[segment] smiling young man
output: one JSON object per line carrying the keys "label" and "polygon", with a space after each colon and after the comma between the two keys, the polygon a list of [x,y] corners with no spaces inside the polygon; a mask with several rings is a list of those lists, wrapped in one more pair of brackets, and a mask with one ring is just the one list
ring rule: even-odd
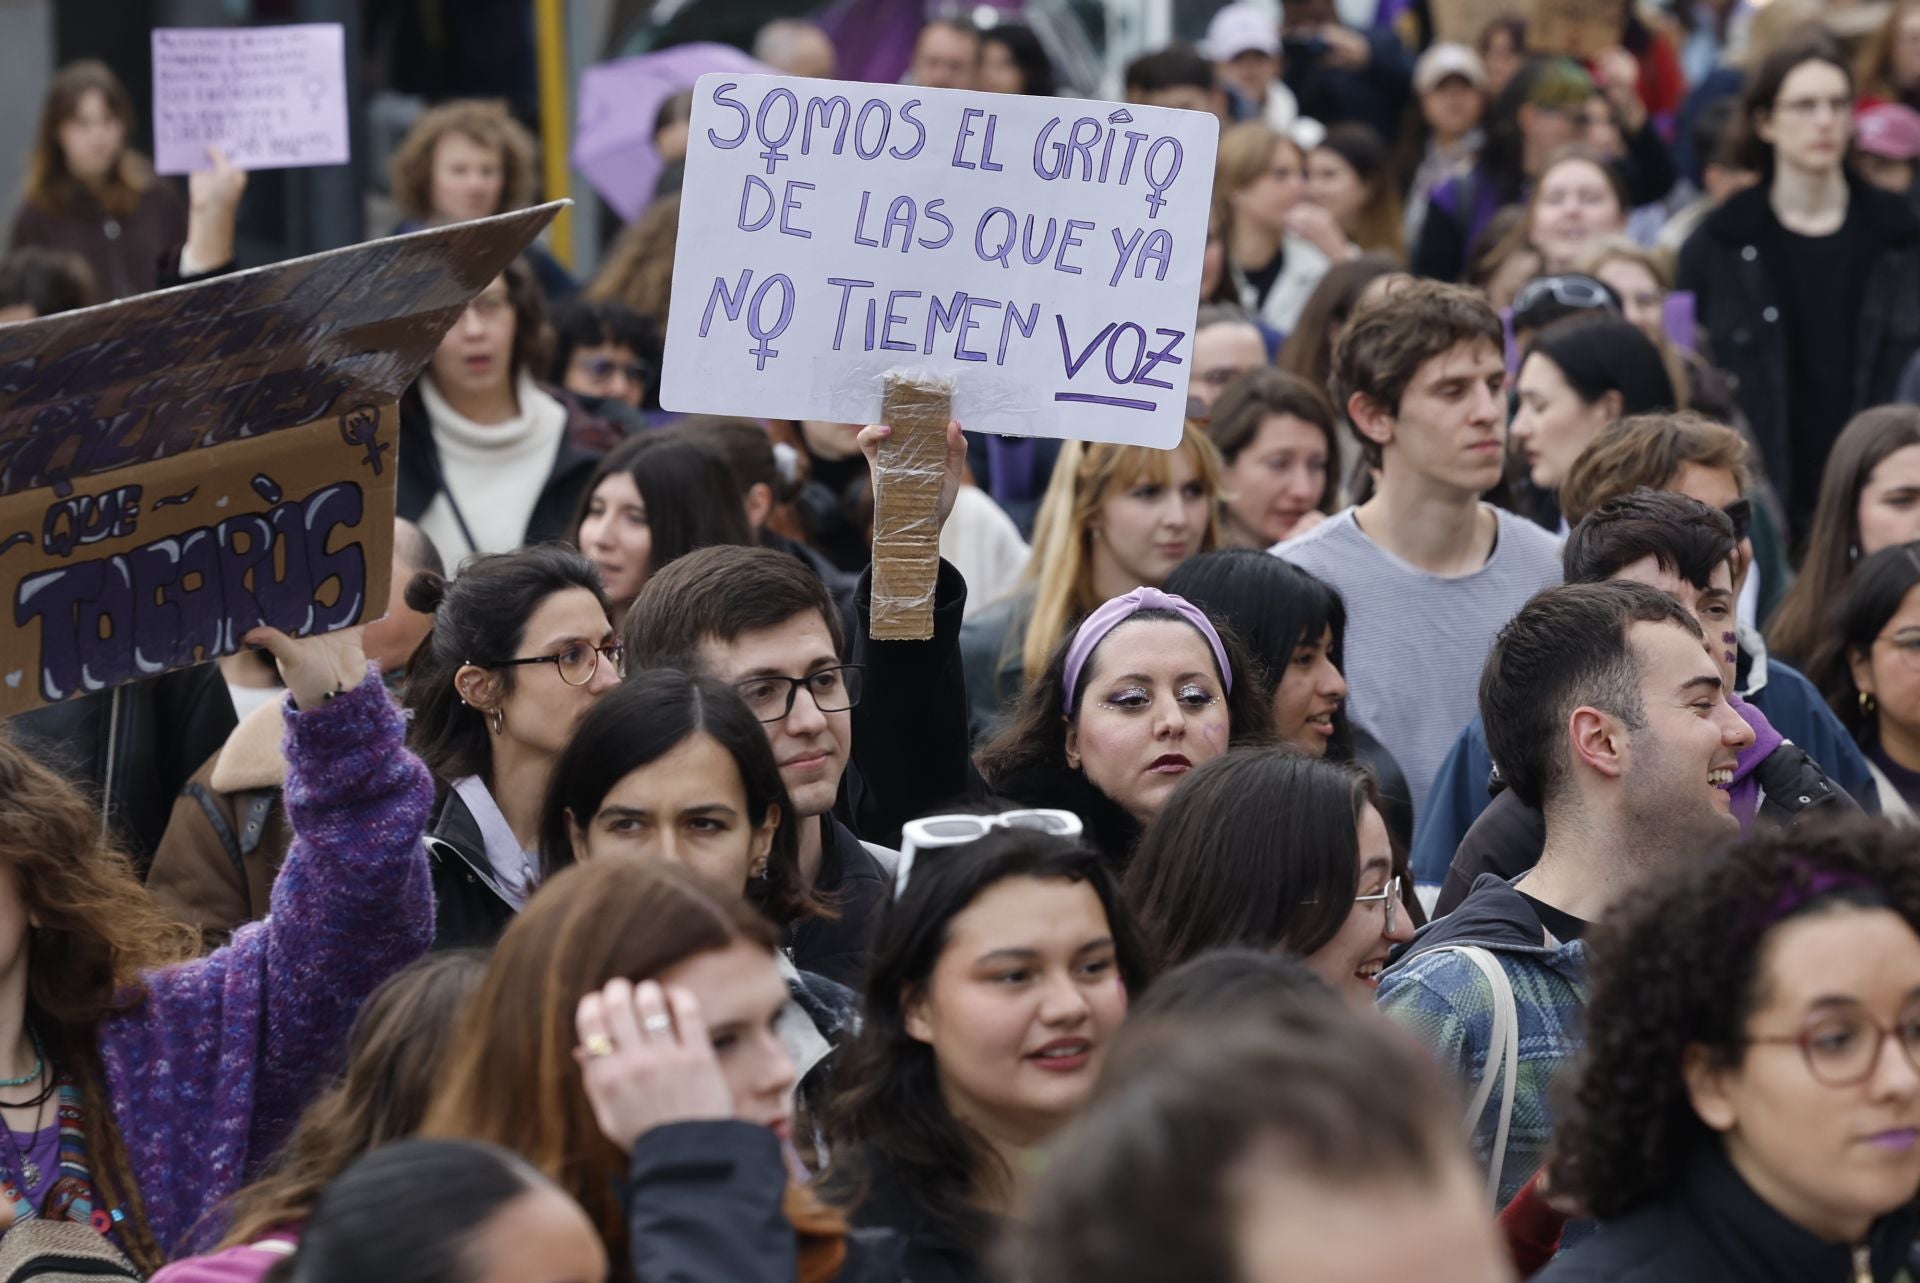
{"label": "smiling young man", "polygon": [[[795,966],[857,988],[871,919],[891,886],[891,873],[862,839],[891,848],[904,822],[979,792],[969,757],[968,713],[958,643],[967,586],[955,568],[942,560],[935,588],[932,641],[874,641],[870,634],[871,567],[860,577],[850,617],[843,617],[820,578],[801,560],[772,548],[715,545],[683,556],[648,579],[627,615],[624,631],[629,674],[668,665],[711,675],[734,686],[765,729],[797,819],[802,876],[837,914],[798,923],[789,942]],[[953,506],[966,447],[956,425],[949,433],[946,481],[937,515],[943,524]],[[861,435],[870,455],[878,446],[871,427]]]}
{"label": "smiling young man", "polygon": [[[1696,858],[1739,831],[1728,788],[1753,732],[1728,702],[1722,667],[1693,615],[1671,595],[1634,581],[1552,587],[1530,600],[1499,634],[1481,677],[1479,698],[1490,742],[1516,796],[1546,816],[1546,844],[1536,868],[1515,883],[1484,875],[1457,911],[1428,925],[1380,980],[1379,1008],[1423,1040],[1471,1089],[1493,1072],[1494,1090],[1473,1134],[1482,1161],[1499,1162],[1498,1204],[1504,1206],[1542,1164],[1551,1129],[1547,1103],[1552,1078],[1579,1047],[1578,1017],[1586,997],[1581,937],[1619,895],[1665,861]],[[1490,1039],[1497,1000],[1493,983],[1463,948],[1483,949],[1513,992],[1519,1041],[1505,1150],[1494,1153],[1505,1091],[1501,1055]]]}
{"label": "smiling young man", "polygon": [[1378,483],[1372,498],[1273,548],[1274,553],[1314,574],[1340,591],[1347,611],[1344,651],[1350,717],[1389,749],[1407,778],[1417,821],[1429,784],[1458,732],[1473,715],[1473,685],[1496,631],[1534,592],[1560,581],[1558,542],[1533,523],[1480,501],[1501,478],[1506,429],[1502,323],[1478,292],[1431,282],[1414,282],[1357,313],[1335,352],[1334,387]]}
{"label": "smiling young man", "polygon": [[[1637,489],[1611,499],[1583,517],[1570,534],[1563,554],[1567,583],[1631,580],[1668,592],[1688,608],[1705,633],[1735,708],[1754,731],[1755,742],[1742,752],[1730,795],[1743,833],[1760,824],[1783,828],[1804,817],[1854,809],[1855,802],[1800,740],[1807,721],[1791,698],[1794,688],[1785,676],[1771,687],[1781,698],[1765,703],[1747,697],[1738,680],[1743,656],[1734,603],[1738,592],[1735,565],[1742,560],[1740,533],[1725,512],[1677,492]],[[1503,789],[1471,825],[1453,853],[1435,909],[1444,914],[1457,905],[1484,872],[1510,879],[1533,865],[1543,844],[1544,823],[1538,811]],[[1477,722],[1461,737],[1464,744],[1481,728]],[[1772,707],[1783,709],[1784,719],[1771,719]],[[1828,744],[1845,737],[1839,733],[1824,738]],[[1781,666],[1793,681],[1807,681]],[[1823,703],[1816,703],[1819,712],[1831,715]]]}

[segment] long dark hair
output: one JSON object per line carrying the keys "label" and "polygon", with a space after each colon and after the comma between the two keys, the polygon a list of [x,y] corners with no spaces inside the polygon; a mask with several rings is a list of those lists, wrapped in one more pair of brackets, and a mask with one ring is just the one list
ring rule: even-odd
{"label": "long dark hair", "polygon": [[599,487],[608,477],[623,473],[630,475],[644,502],[651,539],[648,576],[690,552],[715,545],[751,545],[755,542],[740,499],[740,487],[723,454],[693,438],[672,434],[637,436],[626,441],[598,462],[581,494],[570,529],[576,544]]}
{"label": "long dark hair", "polygon": [[1681,1071],[1690,1047],[1702,1047],[1717,1067],[1736,1068],[1750,1047],[1746,1024],[1765,999],[1763,960],[1769,936],[1786,921],[1850,904],[1890,909],[1920,933],[1920,832],[1856,816],[1809,828],[1765,829],[1704,859],[1676,861],[1627,893],[1588,937],[1590,993],[1586,1008],[1586,1043],[1576,1072],[1562,1075],[1550,1172],[1553,1188],[1601,1220],[1614,1220],[1674,1189],[1695,1146],[1721,1142],[1694,1111]]}
{"label": "long dark hair", "polygon": [[[434,624],[409,661],[402,699],[411,716],[407,745],[421,757],[442,784],[471,775],[491,776],[492,749],[482,712],[463,703],[453,677],[465,663],[488,663],[512,657],[524,640],[527,621],[552,594],[576,588],[590,590],[604,611],[609,606],[594,565],[572,548],[558,544],[543,544],[507,553],[479,556],[466,562],[452,581],[424,571],[406,585],[406,605],[434,617]],[[495,670],[504,694],[512,691],[517,669],[510,667]]]}
{"label": "long dark hair", "polygon": [[[1316,645],[1322,636],[1330,633],[1329,660],[1344,673],[1344,635],[1346,612],[1339,592],[1319,578],[1285,560],[1256,549],[1223,549],[1190,557],[1170,574],[1164,590],[1187,599],[1229,628],[1259,667],[1269,692],[1276,690],[1297,648]],[[1338,761],[1353,758],[1353,735],[1344,700],[1334,714],[1334,732],[1325,755]]]}
{"label": "long dark hair", "polygon": [[267,1273],[272,1283],[356,1283],[375,1278],[391,1283],[465,1283],[486,1273],[470,1250],[474,1236],[504,1205],[551,1183],[516,1155],[504,1149],[472,1140],[406,1140],[380,1147],[354,1162],[324,1190],[306,1221],[297,1251]]}
{"label": "long dark hair", "polygon": [[1796,34],[1762,61],[1748,76],[1740,98],[1743,129],[1743,159],[1746,166],[1770,179],[1776,163],[1774,146],[1761,137],[1758,126],[1761,117],[1772,115],[1785,80],[1796,70],[1807,63],[1820,63],[1831,66],[1845,77],[1849,97],[1853,96],[1855,84],[1854,70],[1838,45],[1822,31],[1810,28]]}
{"label": "long dark hair", "polygon": [[664,756],[696,734],[710,735],[733,759],[746,794],[747,823],[758,827],[776,807],[780,816],[764,877],[751,880],[747,896],[783,924],[819,911],[820,906],[803,883],[798,864],[797,817],[781,778],[766,734],[733,688],[715,679],[668,668],[638,671],[593,704],[555,765],[542,810],[540,842],[542,880],[576,862],[570,827],[589,824],[608,794],[624,777]]}
{"label": "long dark hair", "polygon": [[1274,362],[1276,368],[1299,377],[1329,397],[1335,338],[1345,328],[1367,287],[1376,279],[1406,270],[1393,258],[1381,253],[1365,253],[1354,259],[1331,266],[1309,296],[1294,327],[1280,347]]}
{"label": "long dark hair", "polygon": [[1128,867],[1124,888],[1158,966],[1173,967],[1211,949],[1236,945],[1310,955],[1334,937],[1348,917],[1358,885],[1359,822],[1363,806],[1380,807],[1376,789],[1364,771],[1281,747],[1235,750],[1198,767],[1177,788],[1148,827]]}
{"label": "long dark hair", "polygon": [[1556,366],[1574,392],[1589,404],[1600,400],[1609,391],[1618,393],[1622,403],[1619,417],[1673,410],[1676,405],[1674,386],[1659,348],[1635,325],[1617,317],[1575,314],[1553,322],[1540,332],[1528,349],[1528,357],[1540,356]]}
{"label": "long dark hair", "polygon": [[913,996],[925,988],[947,945],[951,922],[991,888],[1010,878],[1069,881],[1089,885],[1102,903],[1114,944],[1117,969],[1129,995],[1143,990],[1151,976],[1150,962],[1102,857],[1084,844],[1029,830],[1009,829],[962,846],[939,850],[916,864],[904,892],[880,916],[869,958],[860,1031],[838,1050],[835,1080],[839,1090],[825,1120],[833,1158],[827,1181],[832,1198],[852,1205],[864,1200],[880,1176],[895,1182],[924,1217],[951,1240],[979,1251],[991,1228],[975,1209],[975,1192],[1008,1180],[983,1136],[952,1114],[943,1097],[933,1048],[907,1033],[905,1011]]}
{"label": "long dark hair", "polygon": [[1911,590],[1920,584],[1920,542],[1882,549],[1862,562],[1849,580],[1835,617],[1828,620],[1820,641],[1805,670],[1836,715],[1863,747],[1872,743],[1876,733],[1877,718],[1864,709],[1851,667],[1854,655],[1868,653]]}
{"label": "long dark hair", "polygon": [[1818,501],[1807,537],[1801,570],[1766,627],[1769,649],[1788,663],[1808,663],[1828,630],[1827,612],[1840,595],[1860,553],[1858,515],[1860,496],[1878,466],[1897,450],[1920,444],[1920,406],[1886,405],[1865,410],[1849,421],[1831,448],[1821,477]]}
{"label": "long dark hair", "polygon": [[[1067,768],[1064,731],[1069,722],[1076,722],[1084,702],[1074,700],[1075,713],[1067,715],[1064,675],[1066,657],[1077,631],[1069,629],[1056,645],[1039,680],[1025,686],[1007,727],[978,751],[976,765],[991,785],[1021,770],[1037,767]],[[1220,636],[1233,672],[1227,699],[1230,745],[1263,744],[1273,739],[1272,706],[1263,673],[1230,630],[1220,629]],[[1092,678],[1094,659],[1129,623],[1176,620],[1191,628],[1191,623],[1171,610],[1154,608],[1139,611],[1114,629],[1089,656],[1079,675],[1082,688]]]}

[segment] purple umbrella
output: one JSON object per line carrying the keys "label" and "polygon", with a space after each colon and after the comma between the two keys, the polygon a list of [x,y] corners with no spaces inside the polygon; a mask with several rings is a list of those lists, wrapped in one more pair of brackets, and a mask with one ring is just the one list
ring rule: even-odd
{"label": "purple umbrella", "polygon": [[774,71],[731,46],[715,43],[693,43],[589,67],[580,80],[572,164],[622,217],[630,222],[650,203],[663,163],[653,144],[653,126],[661,105],[675,94],[692,89],[699,75],[714,71],[742,74],[766,74]]}

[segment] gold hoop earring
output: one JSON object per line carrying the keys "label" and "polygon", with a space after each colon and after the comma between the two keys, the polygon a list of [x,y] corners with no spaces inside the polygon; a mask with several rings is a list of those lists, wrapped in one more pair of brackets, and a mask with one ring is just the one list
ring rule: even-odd
{"label": "gold hoop earring", "polygon": [[1871,693],[1861,690],[1858,694],[1858,704],[1860,715],[1864,718],[1873,716],[1876,708],[1876,702],[1874,697]]}
{"label": "gold hoop earring", "polygon": [[488,714],[488,720],[492,733],[496,736],[503,734],[504,718],[503,710],[497,707]]}

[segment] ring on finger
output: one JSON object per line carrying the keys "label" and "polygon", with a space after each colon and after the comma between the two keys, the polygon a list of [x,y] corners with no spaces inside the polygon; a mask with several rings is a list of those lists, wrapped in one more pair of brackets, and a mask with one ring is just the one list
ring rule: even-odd
{"label": "ring on finger", "polygon": [[667,1032],[672,1026],[671,1016],[662,1013],[649,1016],[644,1020],[642,1028],[647,1034],[657,1034]]}
{"label": "ring on finger", "polygon": [[584,1047],[587,1054],[592,1057],[603,1057],[612,1055],[615,1051],[615,1046],[611,1038],[603,1033],[591,1034],[585,1041]]}

